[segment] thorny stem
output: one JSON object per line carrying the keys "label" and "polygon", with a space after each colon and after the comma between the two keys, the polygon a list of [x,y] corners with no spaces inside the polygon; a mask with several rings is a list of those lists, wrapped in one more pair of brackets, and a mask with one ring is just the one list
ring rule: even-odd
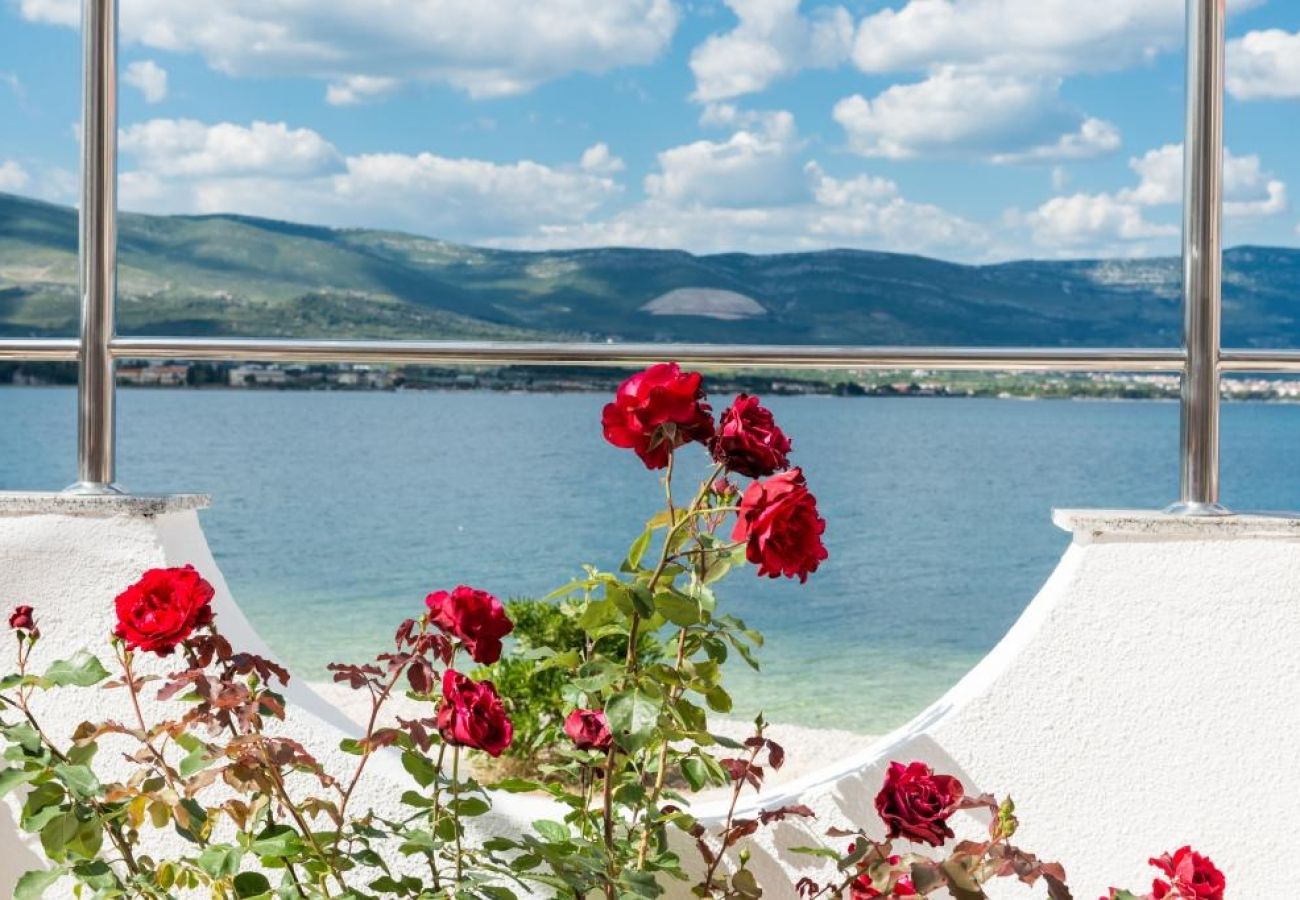
{"label": "thorny stem", "polygon": [[[645,820],[639,844],[637,862],[638,869],[644,868],[648,855],[650,836],[650,822],[662,793],[666,777],[667,758],[669,747],[667,741],[663,741],[659,747],[658,766],[652,791],[645,806]],[[686,524],[699,512],[714,482],[725,468],[718,464],[702,483],[681,524]],[[672,540],[679,526],[673,508],[670,487],[667,492],[671,526],[665,538],[663,555],[651,582],[651,591],[666,565]],[[674,671],[680,671],[685,659],[685,650],[688,629],[684,627],[679,630]],[[674,701],[681,696],[683,688],[673,688],[670,694]],[[672,460],[670,455],[668,480],[671,478]],[[701,557],[699,561],[702,569],[704,548],[700,548]]]}
{"label": "thorny stem", "polygon": [[[378,695],[372,692],[371,709],[365,732],[363,751],[352,776],[343,792],[338,811],[338,819],[343,822],[349,801],[373,752],[371,742],[380,711],[391,695],[392,691],[409,664],[409,660],[394,670]],[[336,834],[334,845],[336,848],[342,836],[342,828]],[[422,637],[427,627],[427,623],[422,623],[419,636]]]}
{"label": "thorny stem", "polygon": [[346,893],[349,887],[334,862],[332,855],[327,855],[309,825],[289,794],[279,769],[269,756],[264,745],[259,745],[264,765],[271,778],[281,802],[292,818],[303,836],[307,839],[316,855],[328,868],[342,890]]}
{"label": "thorny stem", "polygon": [[[707,870],[702,883],[708,891],[712,891],[714,875],[724,856],[727,848],[726,837],[731,829],[738,800],[745,783],[744,778],[735,778],[733,786],[729,806],[722,830],[723,844],[715,855]],[[762,743],[757,743],[751,749],[749,756],[748,763],[752,766],[762,748]]]}
{"label": "thorny stem", "polygon": [[[435,831],[438,827],[441,816],[441,780],[447,744],[441,743],[439,747],[433,790],[432,824]],[[435,891],[440,890],[440,878],[435,855],[431,853],[429,857],[429,862],[433,880],[433,887]]]}
{"label": "thorny stem", "polygon": [[[139,683],[136,679],[132,666],[133,654],[129,648],[122,648],[118,653],[118,659],[122,666],[125,678],[125,683],[137,724],[140,729],[140,741],[153,757],[161,775],[179,800],[185,796],[185,792],[177,780],[177,776],[153,742],[139,702]],[[207,841],[199,830],[190,830],[200,847],[207,847]]]}
{"label": "thorny stem", "polygon": [[[462,878],[463,865],[462,854],[461,827],[459,821],[454,821],[455,847],[455,866],[456,878],[455,891],[459,891]],[[460,786],[459,772],[460,752],[460,745],[453,747],[452,774],[452,784],[453,802],[459,811]]]}

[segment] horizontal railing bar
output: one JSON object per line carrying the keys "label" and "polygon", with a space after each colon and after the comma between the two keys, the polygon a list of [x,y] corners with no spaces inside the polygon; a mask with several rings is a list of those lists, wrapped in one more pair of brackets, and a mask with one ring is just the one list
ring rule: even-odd
{"label": "horizontal railing bar", "polygon": [[1226,373],[1300,373],[1300,350],[1273,349],[1269,350],[1255,350],[1236,349],[1220,351],[1219,371]]}
{"label": "horizontal railing bar", "polygon": [[324,362],[433,364],[642,365],[669,359],[692,365],[739,367],[988,370],[1127,371],[1179,371],[1184,357],[1177,349],[1046,349],[798,346],[647,343],[372,341],[257,339],[119,338],[111,344],[115,358],[156,359],[177,358],[235,361]]}
{"label": "horizontal railing bar", "polygon": [[0,361],[35,362],[76,362],[79,358],[80,343],[76,338],[28,339],[10,339],[0,338]]}
{"label": "horizontal railing bar", "polygon": [[[1079,371],[1179,372],[1184,364],[1182,351],[1175,349],[1086,348],[852,347],[646,343],[609,343],[390,341],[117,337],[110,343],[114,358],[150,360],[171,359],[278,362],[351,362],[425,364],[641,365],[669,359],[696,365],[747,367],[900,369],[915,368],[975,371]],[[0,361],[37,362],[78,362],[79,341],[72,338],[0,338]],[[1224,349],[1220,355],[1220,370],[1231,373],[1265,372],[1300,373],[1300,350]]]}

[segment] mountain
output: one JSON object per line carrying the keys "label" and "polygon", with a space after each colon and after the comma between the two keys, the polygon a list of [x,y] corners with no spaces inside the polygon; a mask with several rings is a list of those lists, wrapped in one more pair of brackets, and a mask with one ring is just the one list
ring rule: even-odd
{"label": "mountain", "polygon": [[[1181,328],[1179,263],[1176,259],[1032,261],[973,266],[908,255],[846,250],[768,255],[726,254],[697,256],[683,251],[612,248],[526,252],[486,249],[394,232],[325,228],[231,215],[159,216],[120,215],[119,328],[123,334],[444,338],[674,340],[785,343],[1156,346],[1177,344]],[[76,213],[70,209],[0,192],[0,336],[70,335],[76,333]],[[1300,249],[1240,247],[1225,253],[1225,345],[1300,347]]]}

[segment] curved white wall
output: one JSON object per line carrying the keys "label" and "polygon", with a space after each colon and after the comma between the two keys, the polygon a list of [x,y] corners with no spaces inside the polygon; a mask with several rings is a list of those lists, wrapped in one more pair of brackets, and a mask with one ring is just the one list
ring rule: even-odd
{"label": "curved white wall", "polygon": [[[845,763],[761,799],[764,806],[797,799],[823,813],[817,828],[848,823],[876,829],[871,803],[888,760],[919,758],[960,777],[970,790],[1014,795],[1024,825],[1019,838],[1027,848],[1065,863],[1079,898],[1098,896],[1111,883],[1140,889],[1151,880],[1146,858],[1189,842],[1216,859],[1229,875],[1229,898],[1277,898],[1277,864],[1290,850],[1289,824],[1300,777],[1300,520],[1270,516],[1193,520],[1141,513],[1074,512],[1057,514],[1057,523],[1074,533],[1073,543],[1047,584],[999,646],[941,700],[904,728],[868,748],[847,748]],[[194,563],[217,587],[217,615],[236,645],[264,649],[227,590],[203,538],[196,512],[204,498],[101,498],[0,494],[0,604],[32,603],[47,635],[40,651],[46,659],[102,644],[111,626],[111,598],[146,567]],[[753,862],[772,897],[793,896],[792,880],[819,869],[786,849],[810,840],[802,825],[784,823],[762,837]],[[332,769],[347,766],[335,747],[350,725],[302,684],[290,690],[292,725]],[[549,812],[546,801],[510,795],[499,799],[489,830],[514,830]],[[388,808],[404,775],[387,759],[378,760],[359,803]],[[13,825],[0,808],[0,892],[34,860],[11,839]],[[83,714],[73,701],[50,714],[53,734],[68,733]],[[703,818],[720,816],[722,809],[700,807]],[[1014,885],[998,896],[1026,895]],[[982,827],[963,820],[958,831]]]}

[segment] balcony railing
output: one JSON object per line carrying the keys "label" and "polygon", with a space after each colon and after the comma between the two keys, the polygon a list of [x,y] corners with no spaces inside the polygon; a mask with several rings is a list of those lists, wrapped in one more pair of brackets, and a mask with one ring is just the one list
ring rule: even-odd
{"label": "balcony railing", "polygon": [[117,0],[83,0],[84,93],[80,247],[82,310],[80,339],[0,339],[0,360],[77,362],[79,366],[78,483],[68,490],[93,493],[115,492],[115,361],[119,359],[162,359],[459,364],[640,365],[668,359],[707,366],[969,370],[1178,372],[1182,378],[1180,462],[1181,498],[1172,511],[1198,515],[1223,513],[1219,500],[1219,381],[1222,372],[1300,372],[1300,350],[1221,350],[1223,92],[1226,14],[1224,0],[1187,0],[1187,92],[1183,237],[1184,344],[1182,349],[1070,348],[959,348],[705,345],[695,344],[389,341],[247,338],[125,337],[115,335],[116,258]]}

